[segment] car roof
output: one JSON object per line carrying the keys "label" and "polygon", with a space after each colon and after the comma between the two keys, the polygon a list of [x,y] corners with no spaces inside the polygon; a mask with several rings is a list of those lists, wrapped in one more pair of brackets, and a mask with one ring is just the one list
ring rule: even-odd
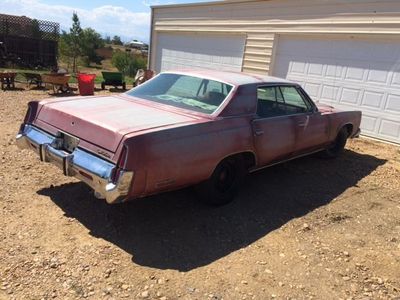
{"label": "car roof", "polygon": [[280,78],[270,76],[266,76],[241,72],[227,71],[219,71],[215,70],[203,69],[195,70],[190,69],[186,70],[168,71],[162,73],[170,73],[187,75],[191,76],[200,77],[223,82],[229,84],[235,85],[236,86],[250,84],[275,83],[296,84],[296,83]]}

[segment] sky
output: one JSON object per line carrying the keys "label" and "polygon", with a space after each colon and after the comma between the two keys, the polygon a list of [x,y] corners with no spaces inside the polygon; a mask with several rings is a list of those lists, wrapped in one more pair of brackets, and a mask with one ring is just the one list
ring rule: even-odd
{"label": "sky", "polygon": [[62,30],[68,30],[72,23],[71,18],[74,11],[78,13],[82,28],[91,27],[104,36],[107,35],[111,36],[118,35],[126,42],[133,39],[137,39],[144,42],[149,42],[150,22],[150,5],[156,5],[195,2],[203,2],[207,0],[70,0],[66,1],[52,0],[0,0],[0,13],[15,15],[23,15],[31,18],[59,22]]}

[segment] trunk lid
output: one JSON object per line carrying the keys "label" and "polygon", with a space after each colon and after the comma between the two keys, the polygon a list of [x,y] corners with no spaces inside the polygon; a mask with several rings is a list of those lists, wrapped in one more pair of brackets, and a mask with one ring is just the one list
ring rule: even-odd
{"label": "trunk lid", "polygon": [[163,109],[150,104],[146,105],[145,101],[135,101],[135,98],[129,98],[121,96],[110,96],[106,97],[76,97],[50,101],[45,101],[37,117],[41,121],[45,122],[61,130],[88,142],[94,144],[112,152],[115,152],[124,135],[160,127],[175,125],[191,122],[200,118],[198,117]]}

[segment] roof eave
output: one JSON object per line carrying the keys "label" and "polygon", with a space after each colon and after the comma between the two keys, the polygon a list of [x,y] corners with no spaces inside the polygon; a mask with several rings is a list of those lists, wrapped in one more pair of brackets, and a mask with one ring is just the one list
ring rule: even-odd
{"label": "roof eave", "polygon": [[166,8],[183,7],[198,6],[221,5],[233,3],[250,2],[255,2],[260,0],[218,0],[216,1],[199,2],[193,3],[187,3],[173,4],[153,5],[149,6],[152,8]]}

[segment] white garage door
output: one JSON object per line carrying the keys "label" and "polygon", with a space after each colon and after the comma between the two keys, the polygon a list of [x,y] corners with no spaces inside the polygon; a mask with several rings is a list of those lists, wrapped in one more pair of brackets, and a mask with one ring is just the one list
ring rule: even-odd
{"label": "white garage door", "polygon": [[353,38],[329,39],[288,37],[279,38],[274,67],[274,75],[292,80],[300,83],[314,100],[330,104],[342,109],[353,109],[362,110],[363,114],[361,127],[363,134],[397,143],[400,143],[400,41],[368,40],[357,40]]}
{"label": "white garage door", "polygon": [[220,35],[188,34],[181,34],[159,33],[157,39],[156,64],[155,68],[157,72],[169,70],[192,69],[197,69],[201,68],[232,71],[241,71],[245,40],[245,36],[230,35],[232,36]]}

